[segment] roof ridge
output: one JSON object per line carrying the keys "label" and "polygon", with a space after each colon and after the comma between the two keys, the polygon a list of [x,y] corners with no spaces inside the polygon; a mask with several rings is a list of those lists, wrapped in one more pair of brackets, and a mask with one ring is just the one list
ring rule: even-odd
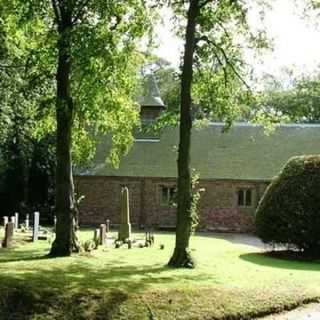
{"label": "roof ridge", "polygon": [[[320,123],[278,123],[280,124],[275,124],[275,127],[279,127],[306,128],[310,127],[310,128],[314,127],[316,128],[320,128]],[[263,127],[263,125],[261,124],[249,122],[235,122],[230,126],[233,127]],[[209,126],[225,127],[223,126],[227,125],[223,122],[209,122]]]}

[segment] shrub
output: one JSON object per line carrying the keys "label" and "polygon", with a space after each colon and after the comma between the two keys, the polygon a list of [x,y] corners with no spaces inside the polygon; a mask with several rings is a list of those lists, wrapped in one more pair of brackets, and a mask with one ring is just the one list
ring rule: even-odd
{"label": "shrub", "polygon": [[309,256],[320,256],[320,155],[294,157],[289,160],[279,175],[274,178],[264,194],[258,206],[256,213],[256,230],[258,235],[264,243],[273,244],[279,244],[293,246]]}

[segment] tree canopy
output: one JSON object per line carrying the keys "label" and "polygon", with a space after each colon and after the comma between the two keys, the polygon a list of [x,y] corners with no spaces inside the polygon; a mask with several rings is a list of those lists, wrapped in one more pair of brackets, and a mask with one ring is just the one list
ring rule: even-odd
{"label": "tree canopy", "polygon": [[175,250],[169,262],[169,266],[180,267],[194,267],[194,262],[189,251],[189,240],[197,219],[196,204],[199,199],[199,194],[195,188],[195,184],[191,174],[190,161],[191,131],[193,124],[193,120],[199,118],[224,120],[229,126],[239,114],[239,102],[245,87],[244,75],[246,70],[239,38],[243,44],[249,44],[259,47],[265,46],[264,38],[261,33],[253,34],[250,29],[247,19],[248,8],[246,3],[242,1],[222,1],[192,0],[188,1],[178,1],[171,4],[175,13],[182,21],[181,27],[185,30],[185,47],[182,65],[180,99],[180,134],[178,160],[178,196],[176,240]]}
{"label": "tree canopy", "polygon": [[291,77],[292,81],[289,87],[284,87],[282,84],[275,80],[263,91],[258,95],[254,105],[253,104],[247,116],[250,118],[257,116],[262,113],[276,122],[282,121],[287,122],[295,122],[318,123],[320,122],[320,77],[318,73],[314,75],[302,75],[294,77]]}
{"label": "tree canopy", "polygon": [[[54,255],[70,254],[73,248],[74,232],[74,223],[76,208],[72,176],[73,157],[79,164],[93,156],[97,137],[102,134],[112,133],[113,148],[109,152],[109,159],[114,165],[118,164],[121,155],[125,154],[133,140],[131,129],[138,124],[139,109],[134,100],[138,78],[137,70],[143,59],[137,49],[140,39],[149,31],[152,13],[147,14],[150,19],[144,18],[149,8],[142,0],[119,1],[83,0],[35,0],[27,1],[15,0],[2,2],[1,8],[6,12],[1,21],[4,37],[12,56],[17,57],[17,61],[11,61],[10,68],[24,68],[27,79],[23,92],[31,97],[24,97],[26,103],[32,101],[32,106],[39,121],[33,134],[39,138],[49,132],[57,134],[56,143],[57,164],[56,173],[56,192],[57,236],[53,248]],[[10,111],[17,100],[17,94],[10,89],[14,100],[8,104],[6,110]],[[10,73],[8,83],[12,86],[15,80]],[[20,77],[22,72],[17,71]]]}

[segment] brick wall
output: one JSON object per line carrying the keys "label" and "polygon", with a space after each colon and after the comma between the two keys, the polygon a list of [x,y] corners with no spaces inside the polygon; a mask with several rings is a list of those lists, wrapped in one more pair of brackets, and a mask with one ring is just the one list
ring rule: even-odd
{"label": "brick wall", "polygon": [[[106,219],[110,219],[111,224],[118,224],[120,212],[120,191],[122,186],[125,185],[129,187],[130,207],[130,218],[132,224],[138,226],[150,225],[160,227],[174,227],[176,219],[176,209],[169,205],[162,205],[160,199],[162,186],[171,187],[176,187],[176,179],[158,178],[132,178],[120,177],[76,176],[75,181],[76,191],[78,195],[86,195],[80,206],[80,223],[93,225],[103,223]],[[255,208],[263,192],[267,185],[265,182],[258,182],[202,180],[199,186],[205,188],[200,201],[200,218],[199,229],[204,230],[237,231],[245,232],[253,230],[254,214]],[[253,198],[251,207],[238,207],[238,189],[251,189]]]}

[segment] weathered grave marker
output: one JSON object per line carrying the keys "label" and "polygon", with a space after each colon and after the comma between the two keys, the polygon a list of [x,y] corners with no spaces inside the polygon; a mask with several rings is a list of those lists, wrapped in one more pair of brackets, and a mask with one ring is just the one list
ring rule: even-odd
{"label": "weathered grave marker", "polygon": [[106,232],[109,233],[110,231],[110,221],[108,218],[106,221]]}
{"label": "weathered grave marker", "polygon": [[100,229],[95,229],[94,232],[94,240],[95,240],[99,239]]}
{"label": "weathered grave marker", "polygon": [[148,230],[145,234],[145,242],[147,247],[155,245],[154,244],[154,235],[149,231]]}
{"label": "weathered grave marker", "polygon": [[17,211],[15,214],[15,223],[14,228],[17,229],[19,228],[19,214]]}
{"label": "weathered grave marker", "polygon": [[26,229],[28,230],[30,225],[29,220],[29,214],[26,214],[25,225]]}
{"label": "weathered grave marker", "polygon": [[96,248],[97,248],[100,242],[100,229],[95,229],[94,232],[94,237],[93,239],[95,243]]}
{"label": "weathered grave marker", "polygon": [[131,235],[131,226],[129,216],[129,191],[127,187],[123,187],[121,191],[121,206],[120,225],[118,235],[118,240],[123,241],[130,239]]}
{"label": "weathered grave marker", "polygon": [[3,224],[4,228],[6,225],[9,221],[9,220],[8,216],[4,216],[3,219]]}
{"label": "weathered grave marker", "polygon": [[106,226],[105,224],[101,224],[100,227],[99,237],[99,241],[100,245],[105,245],[106,243]]}
{"label": "weathered grave marker", "polygon": [[11,216],[10,218],[10,222],[14,224],[15,226],[15,216]]}
{"label": "weathered grave marker", "polygon": [[6,225],[5,230],[5,236],[3,242],[3,247],[7,248],[11,246],[14,230],[14,223],[10,222],[9,221]]}
{"label": "weathered grave marker", "polygon": [[32,241],[34,242],[38,240],[39,228],[39,219],[40,213],[38,212],[34,212],[33,227],[33,232]]}

